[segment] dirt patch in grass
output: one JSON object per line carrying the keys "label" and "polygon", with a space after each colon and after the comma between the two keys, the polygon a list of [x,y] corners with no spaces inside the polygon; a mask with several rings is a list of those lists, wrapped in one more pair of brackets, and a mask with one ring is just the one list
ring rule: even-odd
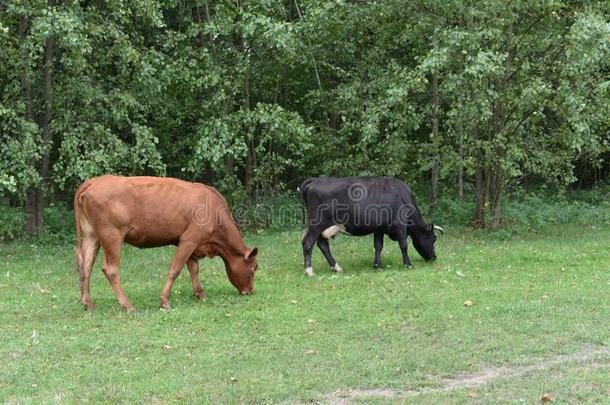
{"label": "dirt patch in grass", "polygon": [[337,404],[348,404],[357,399],[386,399],[395,400],[430,393],[438,393],[470,388],[476,388],[503,378],[516,378],[569,363],[577,363],[588,370],[610,367],[610,347],[592,346],[573,354],[563,355],[545,359],[539,359],[533,364],[528,366],[506,367],[487,367],[475,373],[462,374],[450,379],[441,380],[437,387],[428,387],[417,389],[410,389],[402,390],[386,388],[367,389],[355,388],[347,390],[338,390],[326,396],[322,402]]}

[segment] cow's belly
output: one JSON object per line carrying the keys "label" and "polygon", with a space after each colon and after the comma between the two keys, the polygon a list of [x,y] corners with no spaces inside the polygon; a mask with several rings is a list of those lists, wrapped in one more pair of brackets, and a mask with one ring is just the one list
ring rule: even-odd
{"label": "cow's belly", "polygon": [[387,232],[389,228],[386,224],[381,225],[359,226],[347,225],[346,227],[346,232],[353,236],[362,236],[371,234],[377,232]]}
{"label": "cow's belly", "polygon": [[154,232],[149,231],[143,232],[135,228],[131,228],[125,237],[125,242],[133,246],[141,248],[149,248],[170,245],[177,245],[179,240],[180,234],[177,235],[171,232],[164,231]]}
{"label": "cow's belly", "polygon": [[336,224],[324,229],[321,233],[321,236],[326,239],[330,239],[339,233],[344,233],[348,234],[352,236],[361,236],[368,235],[380,231],[385,232],[389,228],[386,226],[374,226],[364,227],[360,226],[346,225]]}
{"label": "cow's belly", "polygon": [[355,229],[346,230],[347,233],[353,236],[361,236],[368,235],[375,232],[375,230],[366,229],[358,228],[353,228]]}

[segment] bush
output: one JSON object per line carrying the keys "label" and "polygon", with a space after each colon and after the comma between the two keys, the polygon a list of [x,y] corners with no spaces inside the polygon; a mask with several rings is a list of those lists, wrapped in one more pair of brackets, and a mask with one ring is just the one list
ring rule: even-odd
{"label": "bush", "polygon": [[[607,189],[601,189],[557,195],[531,194],[508,194],[503,201],[502,229],[495,233],[494,238],[498,240],[505,240],[514,232],[520,233],[536,231],[547,225],[557,225],[574,223],[593,225],[610,225],[610,199]],[[303,208],[298,193],[292,192],[270,197],[261,198],[254,204],[230,204],[232,213],[240,229],[257,230],[293,230],[302,228]],[[456,198],[446,196],[440,198],[432,214],[428,214],[429,207],[424,198],[418,198],[418,205],[426,220],[442,226],[470,226],[474,210],[474,200],[461,202]],[[55,203],[44,209],[45,231],[37,240],[43,243],[72,243],[74,239],[74,225],[73,212],[66,203]],[[0,206],[0,241],[8,241],[23,238],[26,215],[23,209],[4,206]],[[488,231],[476,231],[483,233],[488,235]]]}
{"label": "bush", "polygon": [[73,242],[75,237],[74,218],[74,212],[64,203],[52,203],[43,211],[45,226],[44,231],[40,238],[44,242]]}
{"label": "bush", "polygon": [[[73,241],[74,237],[73,212],[63,203],[51,204],[49,207],[45,208],[43,213],[45,226],[44,231],[37,239],[42,242],[56,242]],[[6,242],[26,238],[25,229],[27,214],[24,209],[2,205],[0,208],[0,241]]]}
{"label": "bush", "polygon": [[10,241],[21,237],[24,235],[26,216],[26,214],[23,209],[1,205],[0,208],[0,241]]}
{"label": "bush", "polygon": [[240,228],[245,229],[272,229],[276,230],[297,229],[301,227],[303,215],[303,210],[300,198],[296,193],[287,193],[277,196],[264,198],[260,198],[255,204],[236,204],[231,207],[232,213]]}
{"label": "bush", "polygon": [[610,204],[607,200],[598,202],[594,204],[580,200],[569,199],[565,196],[558,195],[554,196],[526,195],[518,199],[508,201],[505,205],[503,216],[503,224],[505,228],[521,232],[537,230],[546,225],[554,225],[574,223],[585,224],[610,224]]}
{"label": "bush", "polygon": [[[573,192],[566,194],[547,195],[541,194],[510,194],[505,196],[503,201],[502,222],[502,231],[507,232],[526,232],[538,230],[547,225],[574,224],[610,224],[610,195],[607,189],[596,189],[583,192]],[[475,205],[474,201],[468,201],[460,202],[457,198],[447,197],[442,197],[429,215],[429,205],[424,201],[417,204],[427,220],[440,225],[454,225],[469,226],[472,221]],[[491,220],[487,211],[487,221]]]}

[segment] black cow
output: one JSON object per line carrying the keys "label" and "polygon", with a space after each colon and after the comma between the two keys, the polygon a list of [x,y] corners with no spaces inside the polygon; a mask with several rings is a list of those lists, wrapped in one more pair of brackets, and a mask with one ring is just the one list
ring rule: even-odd
{"label": "black cow", "polygon": [[313,245],[317,244],[331,267],[332,271],[338,272],[342,270],[330,253],[328,240],[340,232],[357,236],[374,234],[375,259],[373,264],[376,269],[381,265],[381,254],[384,234],[398,242],[402,253],[404,266],[412,267],[407,251],[407,235],[411,237],[413,245],[419,254],[427,261],[436,259],[434,244],[436,240],[435,230],[445,233],[441,227],[425,223],[416,205],[412,190],[402,181],[396,178],[367,176],[363,177],[329,178],[310,178],[305,180],[299,188],[303,203],[308,212],[309,226],[302,239],[305,270],[306,275],[313,275],[311,260]]}

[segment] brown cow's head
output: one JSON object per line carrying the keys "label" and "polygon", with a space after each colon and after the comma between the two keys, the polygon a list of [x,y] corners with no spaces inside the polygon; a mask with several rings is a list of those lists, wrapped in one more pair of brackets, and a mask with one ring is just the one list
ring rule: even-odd
{"label": "brown cow's head", "polygon": [[255,247],[247,250],[243,258],[238,258],[232,262],[228,269],[228,276],[230,281],[238,290],[241,294],[248,295],[254,293],[254,275],[258,267],[256,256],[259,250]]}

